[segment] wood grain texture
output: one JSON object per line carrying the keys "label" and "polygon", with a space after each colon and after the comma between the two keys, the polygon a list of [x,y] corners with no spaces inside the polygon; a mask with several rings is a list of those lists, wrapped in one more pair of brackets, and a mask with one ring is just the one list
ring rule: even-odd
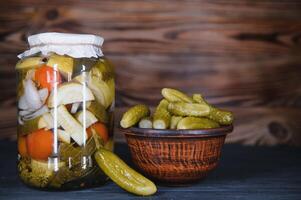
{"label": "wood grain texture", "polygon": [[[8,2],[0,1],[0,66],[0,99],[2,112],[13,113],[15,90],[14,64],[17,60],[16,55],[26,48],[26,37],[31,34],[40,32],[51,31],[98,34],[105,38],[104,51],[116,66],[117,78],[117,106],[121,108],[140,102],[154,106],[160,98],[160,88],[165,87],[173,87],[181,89],[189,93],[202,92],[212,103],[235,110],[236,122],[235,132],[227,138],[227,142],[237,142],[245,144],[255,144],[270,145],[286,143],[293,144],[301,144],[300,135],[301,77],[301,41],[301,2],[296,0],[283,1],[279,0],[260,1],[242,0],[219,1],[199,0],[174,1],[168,0],[163,1],[155,0],[149,1],[127,0],[102,1],[92,0],[86,1],[74,0],[58,1],[12,0]],[[11,122],[1,117],[1,135],[6,135],[14,129]]]}

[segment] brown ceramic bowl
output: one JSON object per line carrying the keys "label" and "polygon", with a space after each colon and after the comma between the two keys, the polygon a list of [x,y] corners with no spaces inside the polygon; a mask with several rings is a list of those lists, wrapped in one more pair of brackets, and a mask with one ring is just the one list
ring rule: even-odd
{"label": "brown ceramic bowl", "polygon": [[221,151],[226,135],[233,130],[233,125],[219,128],[198,130],[169,130],[147,129],[136,128],[122,129],[121,130],[125,135],[132,157],[134,164],[140,169],[142,173],[153,180],[167,184],[185,184],[195,182],[203,178],[216,167],[221,155]]}

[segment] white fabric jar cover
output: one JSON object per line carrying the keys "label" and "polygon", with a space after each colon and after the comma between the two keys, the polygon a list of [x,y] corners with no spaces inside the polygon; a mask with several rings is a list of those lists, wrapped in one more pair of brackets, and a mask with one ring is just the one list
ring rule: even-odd
{"label": "white fabric jar cover", "polygon": [[30,49],[17,56],[21,59],[25,57],[31,56],[37,53],[41,53],[42,55],[46,55],[50,53],[55,53],[59,55],[67,55],[74,58],[80,58],[84,57],[88,58],[93,57],[99,57],[103,56],[101,49],[102,43],[103,45],[104,40],[103,38],[95,35],[87,34],[73,34],[63,33],[50,32],[46,33],[43,33],[29,36],[28,39],[29,47]]}

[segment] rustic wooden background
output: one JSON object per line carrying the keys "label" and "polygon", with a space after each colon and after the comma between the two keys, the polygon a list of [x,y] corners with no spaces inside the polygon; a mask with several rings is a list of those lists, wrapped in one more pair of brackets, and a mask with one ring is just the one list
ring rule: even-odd
{"label": "rustic wooden background", "polygon": [[175,87],[191,93],[202,92],[210,102],[234,111],[236,119],[234,133],[228,137],[227,142],[236,142],[251,145],[271,145],[280,144],[301,145],[301,35],[301,1],[283,0],[184,0],[154,0],[150,1],[134,0],[65,0],[12,0],[0,2],[0,92],[0,137],[15,137],[16,112],[15,107],[15,82],[14,65],[17,60],[16,55],[27,48],[26,39],[28,35],[41,32],[50,31],[97,34],[105,38],[103,50],[116,66],[117,76],[117,117],[128,106],[141,102],[154,106],[160,98],[160,88],[165,87]]}

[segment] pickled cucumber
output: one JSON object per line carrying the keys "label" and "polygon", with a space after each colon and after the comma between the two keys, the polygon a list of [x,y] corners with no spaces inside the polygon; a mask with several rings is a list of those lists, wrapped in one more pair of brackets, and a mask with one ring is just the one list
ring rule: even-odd
{"label": "pickled cucumber", "polygon": [[201,129],[218,128],[219,126],[220,125],[216,122],[212,120],[205,118],[187,117],[180,120],[177,126],[177,129]]}
{"label": "pickled cucumber", "polygon": [[158,129],[167,129],[170,125],[170,123],[171,115],[167,109],[169,104],[169,102],[165,99],[162,99],[157,107],[153,117],[153,128]]}
{"label": "pickled cucumber", "polygon": [[75,77],[82,74],[83,72],[87,72],[90,71],[93,66],[97,63],[97,59],[93,58],[76,58],[73,63],[74,67],[73,73],[72,77]]}
{"label": "pickled cucumber", "polygon": [[16,64],[16,68],[17,70],[22,69],[31,68],[38,67],[38,66],[43,64],[43,58],[41,57],[29,57],[21,60]]}
{"label": "pickled cucumber", "polygon": [[46,65],[52,67],[57,68],[59,71],[67,81],[70,81],[73,73],[73,58],[68,56],[64,56],[55,54],[53,54],[49,56],[48,60]]}
{"label": "pickled cucumber", "polygon": [[153,124],[152,126],[152,121],[151,117],[144,117],[146,118],[142,118],[139,123],[139,128],[152,128]]}
{"label": "pickled cucumber", "polygon": [[131,168],[125,163],[116,155],[110,151],[101,148],[95,152],[94,156],[99,166],[106,175],[110,177],[112,181],[113,181],[122,188],[127,191],[139,195],[146,196],[154,194],[157,190],[157,189],[154,183],[137,172]]}
{"label": "pickled cucumber", "polygon": [[210,111],[210,109],[208,105],[203,104],[191,103],[175,102],[169,104],[168,109],[172,114],[180,116],[186,116],[197,117],[208,116]]}
{"label": "pickled cucumber", "polygon": [[172,116],[171,118],[170,129],[177,129],[177,125],[182,118],[183,120],[183,117],[179,116]]}
{"label": "pickled cucumber", "polygon": [[140,104],[139,104],[135,106],[130,108],[127,112],[123,114],[122,120],[120,122],[121,127],[126,128],[128,128],[135,125],[136,124],[144,117],[145,117],[149,116],[150,112],[149,108],[147,106]]}
{"label": "pickled cucumber", "polygon": [[196,103],[204,104],[208,104],[205,100],[201,94],[193,94],[193,101]]}
{"label": "pickled cucumber", "polygon": [[232,124],[234,119],[233,114],[232,112],[219,109],[212,106],[210,108],[210,112],[208,116],[207,116],[208,118],[217,122],[222,125],[228,125]]}
{"label": "pickled cucumber", "polygon": [[40,116],[36,118],[30,120],[24,121],[23,125],[19,125],[18,128],[18,134],[22,135],[26,135],[32,132],[41,128],[45,128],[46,126],[46,124],[42,125],[42,123],[40,122],[42,119],[42,117]]}
{"label": "pickled cucumber", "polygon": [[164,98],[166,99],[170,102],[180,102],[191,103],[193,102],[192,98],[188,96],[180,91],[174,89],[168,88],[163,88],[161,92]]}
{"label": "pickled cucumber", "polygon": [[[98,60],[98,62],[91,68],[91,72],[93,76],[96,76],[100,78],[101,80],[106,81],[107,81],[114,78],[114,70],[112,66],[108,61],[104,60]],[[108,65],[110,66],[112,67],[108,67]]]}
{"label": "pickled cucumber", "polygon": [[208,118],[217,122],[222,125],[228,125],[233,123],[233,113],[229,111],[222,110],[217,108],[212,105],[209,104],[202,96],[203,95],[198,94],[194,94],[193,96],[193,100],[198,103],[203,104],[205,104],[209,106],[210,108],[210,112],[208,116],[207,116]]}
{"label": "pickled cucumber", "polygon": [[100,104],[94,101],[92,101],[88,107],[87,109],[95,115],[97,119],[103,123],[108,123],[109,119],[107,112],[104,107]]}
{"label": "pickled cucumber", "polygon": [[110,80],[106,82],[102,80],[101,79],[101,78],[95,75],[90,71],[90,72],[88,76],[88,80],[87,82],[88,86],[91,90],[95,97],[97,102],[101,104],[106,108],[108,108],[112,103],[115,97],[115,92],[114,88],[115,84],[114,83],[114,79],[110,79]]}

